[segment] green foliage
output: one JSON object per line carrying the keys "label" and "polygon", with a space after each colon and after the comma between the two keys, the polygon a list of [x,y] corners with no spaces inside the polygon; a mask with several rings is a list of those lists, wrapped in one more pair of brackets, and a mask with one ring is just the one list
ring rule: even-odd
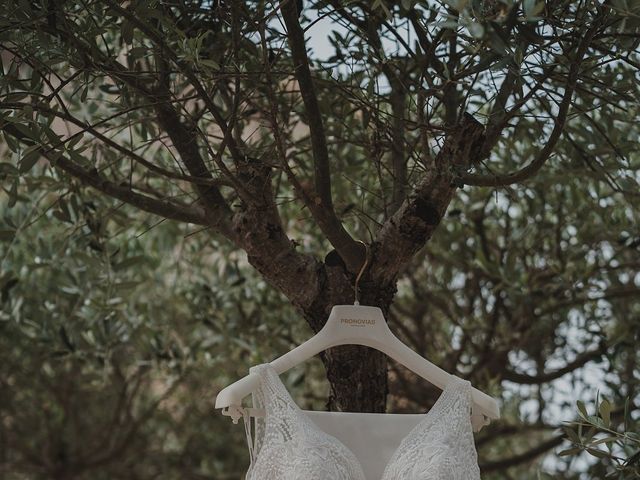
{"label": "green foliage", "polygon": [[[242,432],[211,408],[217,390],[246,373],[247,367],[279,355],[312,334],[297,311],[249,266],[245,254],[208,228],[185,220],[176,224],[156,209],[153,216],[139,196],[186,211],[204,206],[203,194],[217,188],[231,214],[243,213],[243,187],[252,182],[237,159],[253,161],[268,172],[284,230],[296,248],[321,260],[331,247],[300,197],[314,184],[315,160],[309,129],[314,123],[301,99],[289,44],[274,3],[260,2],[67,1],[63,2],[3,1],[0,19],[2,66],[0,86],[0,470],[9,480],[64,478],[240,478],[248,460]],[[602,478],[611,472],[629,479],[637,474],[639,266],[640,222],[638,206],[640,111],[638,2],[614,0],[576,72],[575,89],[560,138],[540,170],[517,185],[460,189],[435,234],[400,280],[390,319],[393,330],[418,352],[503,400],[503,419],[477,435],[483,479]],[[497,134],[490,152],[475,164],[472,172],[498,176],[527,166],[548,143],[580,45],[604,9],[601,2],[453,0],[429,2],[380,0],[373,2],[306,2],[300,18],[307,37],[328,37],[333,53],[309,60],[330,160],[331,189],[338,219],[354,237],[370,241],[395,212],[397,191],[410,192],[436,164],[445,139],[468,114]],[[306,406],[322,410],[328,386],[317,361],[287,378]],[[421,410],[433,391],[398,371],[391,384],[390,410]],[[600,387],[609,399],[559,433],[560,420],[572,418],[575,400]],[[578,450],[555,457],[557,435],[565,435]],[[177,130],[188,136],[188,154],[176,148]],[[188,167],[199,156],[209,174],[203,190],[203,170]],[[159,105],[174,110],[177,119],[165,121]],[[407,172],[395,168],[394,155],[402,157]],[[239,153],[230,152],[228,138],[235,139]],[[627,404],[624,426],[617,410]]]}
{"label": "green foliage", "polygon": [[298,322],[283,321],[295,314],[244,265],[242,256],[175,224],[157,224],[132,210],[80,189],[60,196],[54,191],[41,195],[24,189],[19,193],[26,199],[9,209],[3,199],[1,231],[11,231],[0,242],[0,445],[3,476],[8,479],[93,478],[101,479],[130,478],[239,477],[248,460],[243,432],[213,409],[214,396],[221,387],[246,372],[246,366],[268,360],[275,351],[283,352],[309,332]]}
{"label": "green foliage", "polygon": [[596,399],[593,414],[589,414],[587,406],[581,401],[577,401],[578,420],[567,423],[563,430],[574,447],[558,452],[562,456],[576,456],[583,452],[597,459],[595,471],[600,478],[633,479],[640,477],[640,423],[638,418],[633,415],[630,398],[626,398],[623,408],[618,408],[605,398],[600,401]]}

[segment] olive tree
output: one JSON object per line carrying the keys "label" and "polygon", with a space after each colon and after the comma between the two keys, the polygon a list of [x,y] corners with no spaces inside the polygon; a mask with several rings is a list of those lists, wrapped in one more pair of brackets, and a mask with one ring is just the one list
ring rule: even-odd
{"label": "olive tree", "polygon": [[[354,280],[367,262],[359,292],[362,304],[377,305],[415,347],[495,393],[501,381],[540,386],[608,353],[612,343],[594,334],[573,359],[549,371],[548,358],[568,334],[560,328],[570,306],[591,304],[589,279],[604,268],[609,285],[597,284],[606,298],[638,298],[632,277],[621,283],[610,270],[632,269],[637,215],[638,56],[639,8],[628,1],[433,1],[202,2],[90,1],[4,2],[0,22],[3,74],[0,84],[0,124],[10,161],[1,165],[9,207],[26,200],[20,190],[44,187],[53,180],[69,190],[61,193],[54,213],[63,221],[71,215],[68,198],[83,188],[192,229],[193,233],[245,252],[249,264],[296,309],[313,331],[321,329],[333,305],[354,302]],[[385,355],[364,347],[344,346],[321,353],[330,387],[329,409],[381,412],[387,408],[389,369]],[[589,246],[595,227],[576,228],[575,198],[596,197],[580,215],[596,215],[593,205],[615,213],[621,251],[615,262],[572,270],[588,252],[564,237],[585,233],[578,245]],[[569,296],[570,283],[549,280],[584,278],[584,296]],[[330,57],[314,55],[318,38],[325,35],[334,49]],[[515,351],[534,363],[535,375],[518,372]],[[453,283],[459,282],[452,265],[467,279],[452,310]],[[444,285],[444,295],[422,288],[419,278]],[[416,302],[411,308],[392,301],[413,290]],[[544,223],[555,225],[556,242],[549,241]],[[627,302],[617,306],[635,316],[638,310]],[[547,450],[563,440],[545,439]],[[415,314],[419,318],[407,329],[406,320]],[[544,450],[538,445],[525,460]],[[544,334],[553,342],[537,342]],[[530,295],[522,299],[523,284]]]}

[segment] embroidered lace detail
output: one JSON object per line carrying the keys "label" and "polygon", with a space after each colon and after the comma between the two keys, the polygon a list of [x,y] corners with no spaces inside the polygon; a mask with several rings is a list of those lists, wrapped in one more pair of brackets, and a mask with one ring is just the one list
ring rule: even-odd
{"label": "embroidered lace detail", "polygon": [[[355,455],[339,440],[319,429],[296,404],[271,365],[267,363],[249,368],[250,372],[259,375],[259,385],[252,395],[254,407],[266,409],[265,418],[255,418],[255,440],[250,452],[252,461],[245,480],[366,480],[362,468]],[[388,463],[381,480],[480,480],[480,476],[470,419],[471,399],[471,382],[455,378],[446,387],[432,408],[402,441]]]}
{"label": "embroidered lace detail", "polygon": [[471,404],[471,383],[454,377],[453,382],[448,385],[426,416],[402,441],[389,461],[381,480],[480,480],[480,474],[470,418]]}
{"label": "embroidered lace detail", "polygon": [[336,438],[322,431],[304,414],[293,400],[270,363],[251,367],[249,372],[258,374],[260,379],[259,386],[253,395],[254,407],[267,410],[264,419],[256,418],[254,459],[245,480],[365,480],[364,474],[354,454]]}

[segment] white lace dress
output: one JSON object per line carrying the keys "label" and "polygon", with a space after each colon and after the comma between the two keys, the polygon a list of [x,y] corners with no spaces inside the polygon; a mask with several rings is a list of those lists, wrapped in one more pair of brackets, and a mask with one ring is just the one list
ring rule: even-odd
{"label": "white lace dress", "polygon": [[253,394],[254,407],[265,409],[265,418],[256,418],[255,441],[251,440],[250,429],[247,430],[251,461],[245,480],[479,480],[480,476],[470,417],[471,401],[471,386],[468,381],[457,379],[448,384],[432,408],[400,443],[385,468],[381,478],[366,478],[363,469],[355,455],[339,440],[319,429],[296,404],[271,365],[267,363],[251,367],[250,372],[259,375],[259,386]]}

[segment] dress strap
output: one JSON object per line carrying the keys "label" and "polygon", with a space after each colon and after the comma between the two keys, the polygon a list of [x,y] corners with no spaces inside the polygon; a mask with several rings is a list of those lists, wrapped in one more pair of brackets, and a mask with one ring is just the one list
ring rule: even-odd
{"label": "dress strap", "polygon": [[249,452],[250,460],[249,469],[253,466],[255,459],[254,445],[252,437],[251,428],[251,418],[246,408],[241,409],[246,438]]}

